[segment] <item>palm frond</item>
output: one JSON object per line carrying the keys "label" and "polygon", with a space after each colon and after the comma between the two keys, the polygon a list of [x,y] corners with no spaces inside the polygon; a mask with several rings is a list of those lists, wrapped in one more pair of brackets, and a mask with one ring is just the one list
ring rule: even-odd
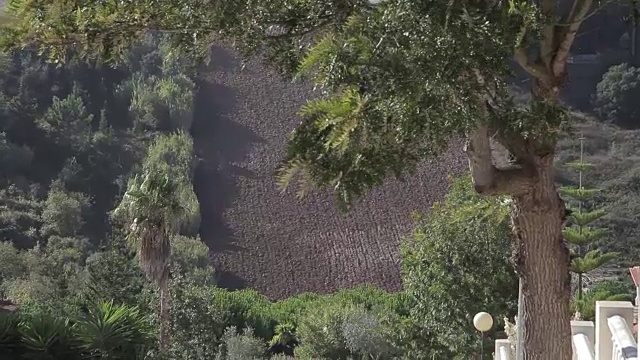
{"label": "palm frond", "polygon": [[128,238],[129,242],[136,250],[142,268],[149,277],[157,282],[168,276],[168,264],[171,251],[169,238],[172,232],[187,217],[188,209],[180,203],[178,184],[166,174],[154,171],[149,171],[144,176],[136,175],[129,182],[127,190],[121,202],[113,213],[130,223]]}

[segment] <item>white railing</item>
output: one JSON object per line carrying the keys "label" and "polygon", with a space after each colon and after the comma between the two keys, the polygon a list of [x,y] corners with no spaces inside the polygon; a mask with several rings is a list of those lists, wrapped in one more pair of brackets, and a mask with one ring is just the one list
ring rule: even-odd
{"label": "white railing", "polygon": [[637,345],[632,333],[625,319],[618,315],[614,315],[607,319],[608,326],[611,332],[613,345],[612,350],[612,360],[637,360]]}
{"label": "white railing", "polygon": [[586,335],[582,333],[579,333],[572,336],[572,343],[574,350],[574,358],[578,360],[595,360],[594,346]]}
{"label": "white railing", "polygon": [[[634,323],[634,307],[630,302],[616,301],[597,301],[596,306],[595,322],[587,321],[571,321],[571,328],[572,334],[571,341],[574,355],[572,360],[638,360],[638,345],[631,330]],[[511,353],[511,348],[508,340],[496,340],[494,360],[513,360]]]}
{"label": "white railing", "polygon": [[495,349],[494,360],[512,360],[511,353],[511,343],[506,339],[502,339],[500,340],[496,340],[495,345]]}

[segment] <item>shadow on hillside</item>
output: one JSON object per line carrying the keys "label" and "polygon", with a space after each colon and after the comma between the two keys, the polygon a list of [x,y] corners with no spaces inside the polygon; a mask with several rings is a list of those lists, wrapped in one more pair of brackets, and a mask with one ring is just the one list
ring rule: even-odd
{"label": "shadow on hillside", "polygon": [[252,143],[260,142],[261,138],[250,130],[234,122],[231,118],[235,108],[235,95],[233,89],[219,84],[214,84],[202,80],[198,85],[199,89],[194,102],[194,120],[192,128],[192,135],[194,139],[194,149],[199,161],[194,173],[194,190],[199,200],[202,220],[200,230],[200,234],[202,239],[214,253],[243,250],[234,243],[234,236],[224,218],[224,213],[231,205],[237,195],[237,187],[234,178],[241,177],[257,178],[250,170],[234,165],[243,160]]}
{"label": "shadow on hillside", "polygon": [[248,284],[246,280],[240,277],[236,274],[229,271],[224,270],[220,268],[216,268],[215,273],[216,282],[217,286],[223,289],[230,290],[239,290],[247,288]]}

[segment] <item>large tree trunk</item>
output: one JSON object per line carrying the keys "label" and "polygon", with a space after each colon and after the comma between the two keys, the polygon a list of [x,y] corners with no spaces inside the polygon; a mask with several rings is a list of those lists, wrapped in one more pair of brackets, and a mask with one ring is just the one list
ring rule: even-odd
{"label": "large tree trunk", "polygon": [[569,253],[563,241],[562,230],[564,225],[565,211],[564,203],[559,196],[555,184],[554,159],[552,147],[528,149],[527,160],[524,166],[508,169],[500,169],[495,166],[490,137],[493,132],[482,126],[469,135],[466,149],[475,189],[481,194],[490,195],[510,195],[513,200],[512,225],[518,241],[516,256],[516,270],[520,276],[522,289],[522,299],[519,319],[523,351],[522,360],[570,360],[572,356],[570,325],[571,316],[569,306],[570,292]]}
{"label": "large tree trunk", "polygon": [[168,276],[159,282],[160,302],[160,319],[159,344],[159,348],[161,353],[166,355],[168,351],[170,342],[170,297]]}
{"label": "large tree trunk", "polygon": [[569,253],[563,241],[562,234],[565,212],[564,204],[558,195],[555,185],[553,162],[553,154],[540,158],[536,158],[534,162],[537,174],[536,179],[529,192],[513,196],[514,210],[512,216],[513,228],[517,236],[518,244],[516,259],[516,268],[521,278],[523,295],[522,308],[522,335],[524,350],[523,360],[570,360],[572,356],[570,321],[571,317],[569,305],[570,297]]}

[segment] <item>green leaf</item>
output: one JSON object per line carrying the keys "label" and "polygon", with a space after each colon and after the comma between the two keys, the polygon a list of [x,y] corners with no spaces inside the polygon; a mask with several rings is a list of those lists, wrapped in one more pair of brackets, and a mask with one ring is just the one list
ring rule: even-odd
{"label": "green leaf", "polygon": [[597,249],[590,251],[581,257],[576,257],[571,260],[571,271],[575,273],[586,273],[596,269],[600,267],[610,261],[616,258],[620,254],[616,252],[602,253]]}
{"label": "green leaf", "polygon": [[594,168],[595,165],[587,162],[581,161],[577,161],[579,162],[570,162],[565,164],[565,168],[566,167],[573,170],[581,172]]}
{"label": "green leaf", "polygon": [[561,194],[565,196],[581,202],[587,201],[593,198],[601,190],[597,189],[592,189],[565,187],[561,187],[559,190]]}
{"label": "green leaf", "polygon": [[318,41],[312,49],[308,51],[306,55],[300,63],[298,67],[297,76],[301,76],[309,73],[318,67],[321,63],[329,60],[335,58],[335,55],[339,49],[333,33],[328,33],[319,41]]}
{"label": "green leaf", "polygon": [[78,337],[84,350],[96,357],[113,358],[124,358],[132,354],[138,346],[150,346],[152,341],[151,329],[137,309],[123,305],[114,306],[113,301],[107,301],[89,309],[88,313],[77,323]]}
{"label": "green leaf", "polygon": [[563,229],[563,235],[566,240],[572,244],[578,246],[583,246],[592,244],[601,239],[605,237],[607,234],[606,230],[598,228],[584,227],[573,226]]}
{"label": "green leaf", "polygon": [[598,209],[591,211],[587,212],[580,210],[573,211],[571,215],[567,218],[571,223],[578,226],[585,226],[601,218],[608,213],[603,209]]}
{"label": "green leaf", "polygon": [[46,315],[40,315],[23,320],[19,326],[22,342],[27,351],[25,357],[29,359],[55,359],[71,357],[76,353],[78,344],[73,338],[71,322],[67,319],[61,319]]}

